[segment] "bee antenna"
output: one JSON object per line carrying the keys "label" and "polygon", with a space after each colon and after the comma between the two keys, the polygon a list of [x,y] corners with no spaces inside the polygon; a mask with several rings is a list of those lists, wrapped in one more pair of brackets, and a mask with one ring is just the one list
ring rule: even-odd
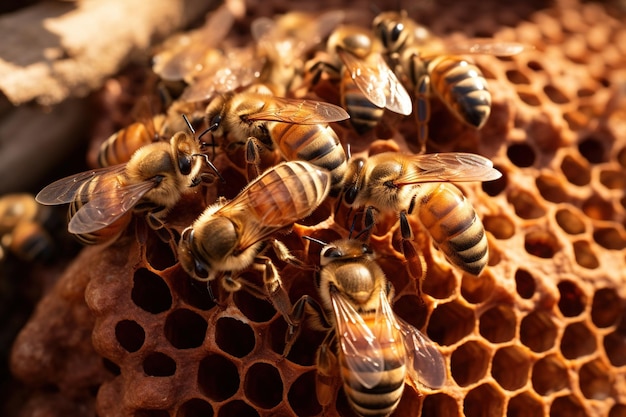
{"label": "bee antenna", "polygon": [[346,148],[347,154],[347,159],[350,160],[351,158],[351,146],[349,142],[346,147],[347,149]]}
{"label": "bee antenna", "polygon": [[327,244],[327,243],[321,240],[314,238],[310,236],[302,236],[302,238],[318,244],[322,246],[326,246]]}
{"label": "bee antenna", "polygon": [[185,114],[182,114],[182,116],[188,127],[191,133],[195,136],[195,130],[191,124],[189,120]]}
{"label": "bee antenna", "polygon": [[205,160],[207,164],[214,172],[218,177],[222,183],[226,183],[225,179],[223,177],[212,162],[210,160],[206,154],[192,154],[192,156],[197,157],[203,157]]}

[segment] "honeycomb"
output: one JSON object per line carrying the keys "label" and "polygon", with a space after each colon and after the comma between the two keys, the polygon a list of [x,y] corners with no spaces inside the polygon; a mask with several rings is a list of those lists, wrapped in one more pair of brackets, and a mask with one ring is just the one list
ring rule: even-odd
{"label": "honeycomb", "polygon": [[[436,341],[446,360],[448,383],[437,391],[407,385],[394,416],[626,416],[626,83],[626,27],[617,4],[575,1],[502,3],[490,1],[473,4],[450,0],[413,5],[407,11],[439,36],[489,37],[531,45],[535,48],[506,59],[489,56],[474,57],[488,79],[493,100],[491,117],[480,131],[460,125],[441,103],[433,103],[427,152],[459,151],[476,152],[491,159],[504,176],[495,182],[463,184],[461,188],[483,220],[490,244],[489,265],[479,278],[465,274],[448,264],[425,235],[416,237],[428,268],[420,296],[407,272],[397,240],[398,226],[393,215],[378,222],[371,242],[383,269],[396,288],[394,312]],[[205,286],[191,280],[179,265],[169,245],[150,233],[141,246],[135,237],[136,224],[111,245],[85,248],[44,298],[14,344],[10,362],[13,374],[31,388],[20,415],[131,416],[135,417],[252,416],[354,416],[339,385],[336,400],[324,409],[315,398],[315,352],[325,335],[305,326],[290,353],[283,357],[286,323],[268,302],[241,291],[230,295],[214,287],[219,302],[214,303]],[[282,238],[292,252],[312,266],[319,262],[319,246],[301,238],[308,235],[328,242],[348,235],[351,226],[344,207],[334,214],[336,202],[331,199]],[[350,144],[353,155],[368,155],[390,150],[417,151],[414,119],[388,114],[374,133],[359,138],[346,126],[337,126],[344,145]],[[247,182],[242,165],[220,152],[214,161],[227,183],[216,183],[182,201],[167,219],[179,232],[218,196],[233,197]],[[305,294],[315,295],[315,272],[276,261],[292,302]],[[287,1],[248,5],[246,16],[236,27],[245,35],[251,18],[285,13],[295,7]],[[362,24],[368,25],[370,1],[347,5],[324,1],[322,7],[354,9]],[[336,92],[322,86],[314,93],[328,101],[337,101]],[[261,279],[257,272],[245,272],[244,277],[256,283]]]}

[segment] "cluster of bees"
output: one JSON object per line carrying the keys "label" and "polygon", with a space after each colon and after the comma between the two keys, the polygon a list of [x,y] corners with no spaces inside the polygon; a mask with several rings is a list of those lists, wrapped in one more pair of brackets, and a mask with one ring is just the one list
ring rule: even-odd
{"label": "cluster of bees", "polygon": [[[343,23],[344,12],[333,11],[316,16],[293,12],[273,19],[259,18],[250,27],[255,43],[238,48],[222,41],[235,19],[226,5],[212,14],[204,27],[176,38],[154,57],[153,70],[165,81],[182,81],[187,86],[165,115],[153,116],[119,131],[102,144],[98,160],[101,168],[73,175],[46,186],[35,198],[44,205],[69,204],[69,231],[87,245],[114,241],[128,226],[135,215],[174,247],[180,264],[192,278],[212,284],[217,279],[228,292],[242,289],[269,300],[289,324],[286,348],[288,353],[306,316],[317,316],[316,324],[329,332],[317,354],[319,403],[328,404],[340,377],[350,405],[361,416],[387,416],[397,407],[406,379],[434,388],[442,387],[446,379],[445,361],[434,344],[424,334],[395,315],[390,304],[394,293],[368,242],[379,215],[393,213],[399,217],[402,247],[410,275],[418,282],[426,274],[409,219],[416,219],[450,263],[470,274],[479,275],[488,261],[488,244],[481,220],[454,182],[495,180],[501,175],[487,158],[472,153],[417,153],[385,152],[365,158],[351,157],[331,124],[347,120],[358,135],[375,128],[387,110],[405,116],[415,113],[418,143],[424,151],[432,95],[440,97],[459,121],[480,129],[490,114],[491,97],[481,70],[459,54],[513,55],[524,50],[524,45],[477,40],[449,46],[403,12],[379,13],[370,28]],[[322,242],[317,297],[306,295],[292,304],[270,257],[265,255],[270,246],[280,260],[300,266],[306,265],[275,237],[315,211],[329,197],[361,213],[363,225],[354,224],[349,237],[333,242]],[[220,196],[177,236],[164,218],[183,197],[207,182],[224,180],[211,162],[218,152],[242,152],[250,182],[231,201]],[[297,92],[308,91],[324,77],[337,86],[341,100],[336,104],[307,98]],[[199,117],[206,127],[199,136],[181,110],[199,105],[204,108]],[[241,273],[251,267],[263,271],[262,287],[246,281]],[[263,169],[263,155],[276,155],[284,161]]]}

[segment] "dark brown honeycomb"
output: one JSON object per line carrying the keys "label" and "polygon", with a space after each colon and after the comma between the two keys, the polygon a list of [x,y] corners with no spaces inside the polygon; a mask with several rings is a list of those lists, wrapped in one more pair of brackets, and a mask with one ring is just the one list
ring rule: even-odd
{"label": "dark brown honeycomb", "polygon": [[[428,151],[471,151],[489,157],[503,174],[501,180],[461,187],[485,223],[490,245],[490,264],[479,278],[464,274],[447,263],[425,236],[417,237],[429,270],[419,296],[414,282],[408,277],[396,238],[398,231],[395,218],[381,219],[371,240],[382,267],[396,288],[395,312],[440,345],[448,369],[448,383],[437,391],[407,386],[394,416],[551,416],[626,416],[626,139],[626,93],[623,86],[626,63],[626,27],[611,4],[565,0],[557,2],[478,2],[469,7],[461,1],[426,2],[410,6],[409,13],[440,35],[486,36],[533,45],[533,49],[507,59],[484,56],[474,58],[486,74],[494,100],[491,117],[482,130],[476,131],[458,124],[440,103],[433,106]],[[315,352],[325,335],[306,328],[287,357],[282,356],[287,325],[268,302],[242,292],[229,295],[218,291],[219,306],[212,301],[204,284],[194,282],[183,272],[169,246],[152,234],[141,247],[131,227],[124,237],[109,246],[85,249],[45,299],[14,345],[12,372],[30,386],[54,386],[54,395],[34,394],[23,414],[30,415],[58,403],[57,411],[78,400],[86,405],[79,415],[150,417],[354,415],[338,386],[336,402],[324,410],[315,397]],[[300,238],[305,235],[328,241],[347,236],[350,227],[343,208],[334,216],[335,200],[325,204],[283,239],[290,249],[313,266],[319,261],[319,246]],[[416,150],[414,121],[389,116],[388,124],[377,129],[375,136],[359,138],[343,127],[339,128],[344,145],[350,144],[355,155],[394,150]],[[232,198],[245,183],[244,170],[222,154],[214,161],[227,181],[182,202],[169,216],[178,229],[190,223],[217,194]],[[277,263],[292,302],[304,294],[315,294],[315,272]],[[235,27],[245,33],[251,18],[289,12],[295,5],[280,1],[247,5],[247,17]],[[355,4],[324,2],[322,6],[369,10],[370,2]],[[258,282],[258,273],[249,272],[245,277]]]}

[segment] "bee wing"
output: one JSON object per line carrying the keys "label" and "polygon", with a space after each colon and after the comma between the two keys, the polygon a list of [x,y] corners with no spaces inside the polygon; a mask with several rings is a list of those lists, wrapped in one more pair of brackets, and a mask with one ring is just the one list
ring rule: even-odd
{"label": "bee wing", "polygon": [[385,107],[386,103],[386,99],[385,88],[386,82],[379,70],[378,66],[374,66],[360,58],[339,48],[337,52],[341,60],[349,72],[351,77],[361,92],[375,105],[381,108]]}
{"label": "bee wing", "polygon": [[156,183],[152,181],[145,181],[134,184],[126,185],[120,185],[117,179],[117,175],[110,175],[100,179],[98,186],[101,186],[100,191],[90,194],[88,200],[72,217],[68,225],[68,232],[75,234],[81,234],[90,233],[105,228],[113,223],[132,209],[145,194],[156,186]]}
{"label": "bee wing", "polygon": [[493,167],[492,161],[482,156],[470,153],[451,152],[449,153],[444,153],[413,155],[409,157],[409,163],[417,166],[422,171],[416,171],[410,172],[396,180],[395,184],[399,186],[425,182],[457,182],[488,181],[500,178],[502,174],[498,170]]}
{"label": "bee wing", "polygon": [[344,356],[348,368],[353,372],[353,376],[366,388],[373,388],[381,382],[384,369],[384,361],[382,349],[378,340],[360,315],[349,302],[336,292],[331,292],[331,298],[336,324],[336,330],[340,348]]}
{"label": "bee wing", "polygon": [[408,375],[414,381],[434,389],[440,388],[444,385],[446,378],[446,369],[445,360],[442,355],[433,342],[427,336],[411,325],[398,317],[396,317],[399,329],[402,333],[407,355],[407,361]]}
{"label": "bee wing", "polygon": [[264,120],[300,124],[313,124],[334,122],[344,120],[349,118],[348,113],[342,108],[333,104],[319,101],[278,97],[272,97],[274,104],[270,108],[253,114],[248,116],[248,120]]}
{"label": "bee wing", "polygon": [[91,181],[97,177],[105,176],[109,174],[114,175],[121,173],[125,168],[125,163],[108,167],[91,170],[68,176],[52,183],[43,188],[35,197],[37,202],[46,205],[58,205],[72,202],[81,186],[85,183]]}
{"label": "bee wing", "polygon": [[484,39],[476,38],[458,42],[450,43],[446,43],[444,47],[446,53],[455,54],[482,54],[503,57],[513,56],[527,50],[535,49],[530,45],[514,42],[502,42],[492,39]]}
{"label": "bee wing", "polygon": [[379,71],[386,83],[385,94],[386,101],[384,107],[391,111],[404,115],[410,115],[412,112],[412,101],[411,97],[405,88],[399,80],[392,69],[387,64],[382,55],[376,54],[372,59],[376,59]]}

